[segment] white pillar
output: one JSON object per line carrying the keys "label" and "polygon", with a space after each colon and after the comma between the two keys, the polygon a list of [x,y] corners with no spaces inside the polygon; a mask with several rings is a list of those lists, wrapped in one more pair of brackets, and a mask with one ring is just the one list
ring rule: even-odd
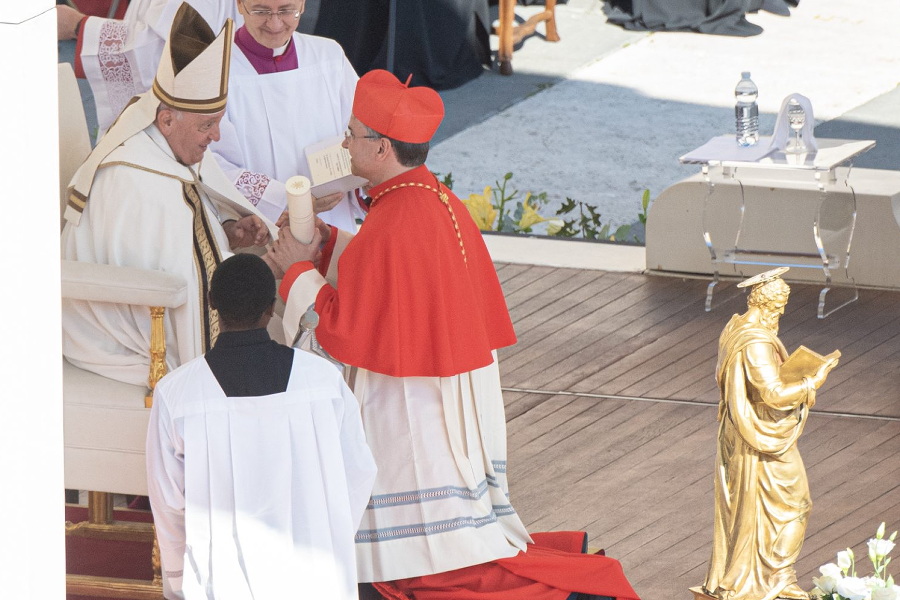
{"label": "white pillar", "polygon": [[65,597],[62,396],[60,322],[58,141],[56,15],[52,0],[1,0],[0,5],[0,197],[3,218],[0,257],[0,463],[0,596],[8,599],[61,600]]}

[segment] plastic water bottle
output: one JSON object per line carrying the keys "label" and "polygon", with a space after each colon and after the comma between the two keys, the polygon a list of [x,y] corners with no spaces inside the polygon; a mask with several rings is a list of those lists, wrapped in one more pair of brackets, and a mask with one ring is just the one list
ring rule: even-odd
{"label": "plastic water bottle", "polygon": [[758,89],[756,85],[750,78],[750,72],[742,72],[742,78],[735,88],[736,103],[735,108],[736,130],[736,139],[739,146],[754,146],[759,140],[758,125],[758,107],[757,103]]}

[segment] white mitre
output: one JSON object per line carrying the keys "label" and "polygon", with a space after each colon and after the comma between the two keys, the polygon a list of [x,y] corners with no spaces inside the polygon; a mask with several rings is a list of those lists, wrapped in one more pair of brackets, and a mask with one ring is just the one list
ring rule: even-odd
{"label": "white mitre", "polygon": [[87,201],[97,170],[104,159],[121,144],[154,122],[160,102],[182,111],[206,114],[214,114],[224,109],[227,99],[228,77],[233,35],[233,21],[228,18],[217,36],[200,14],[187,3],[183,3],[176,13],[151,90],[135,97],[119,116],[76,173],[69,186],[65,218],[74,225],[78,224]]}

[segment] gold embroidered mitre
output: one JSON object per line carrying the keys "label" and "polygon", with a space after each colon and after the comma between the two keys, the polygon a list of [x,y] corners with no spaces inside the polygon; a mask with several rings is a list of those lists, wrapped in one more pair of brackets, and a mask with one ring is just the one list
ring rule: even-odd
{"label": "gold embroidered mitre", "polygon": [[121,144],[153,123],[161,101],[176,109],[196,113],[217,113],[225,108],[233,33],[233,21],[228,18],[219,34],[215,35],[201,15],[189,4],[183,3],[176,13],[151,90],[138,96],[125,108],[76,173],[69,185],[65,219],[75,225],[79,223],[97,171],[104,159]]}
{"label": "gold embroidered mitre", "polygon": [[233,22],[229,19],[217,37],[199,13],[188,4],[182,4],[173,22],[173,26],[165,46],[152,88],[153,92],[159,100],[176,109],[200,113],[215,113],[224,109],[226,103],[232,39]]}

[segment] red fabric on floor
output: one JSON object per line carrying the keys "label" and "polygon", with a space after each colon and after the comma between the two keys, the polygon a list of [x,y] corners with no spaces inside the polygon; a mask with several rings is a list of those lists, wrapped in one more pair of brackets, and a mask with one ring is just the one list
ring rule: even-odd
{"label": "red fabric on floor", "polygon": [[574,592],[614,597],[620,600],[640,600],[624,575],[619,561],[600,555],[581,554],[585,534],[579,532],[551,532],[531,535],[535,543],[514,557],[438,574],[375,584],[376,589],[387,598],[396,599],[411,598],[417,600],[530,600],[565,600]]}

